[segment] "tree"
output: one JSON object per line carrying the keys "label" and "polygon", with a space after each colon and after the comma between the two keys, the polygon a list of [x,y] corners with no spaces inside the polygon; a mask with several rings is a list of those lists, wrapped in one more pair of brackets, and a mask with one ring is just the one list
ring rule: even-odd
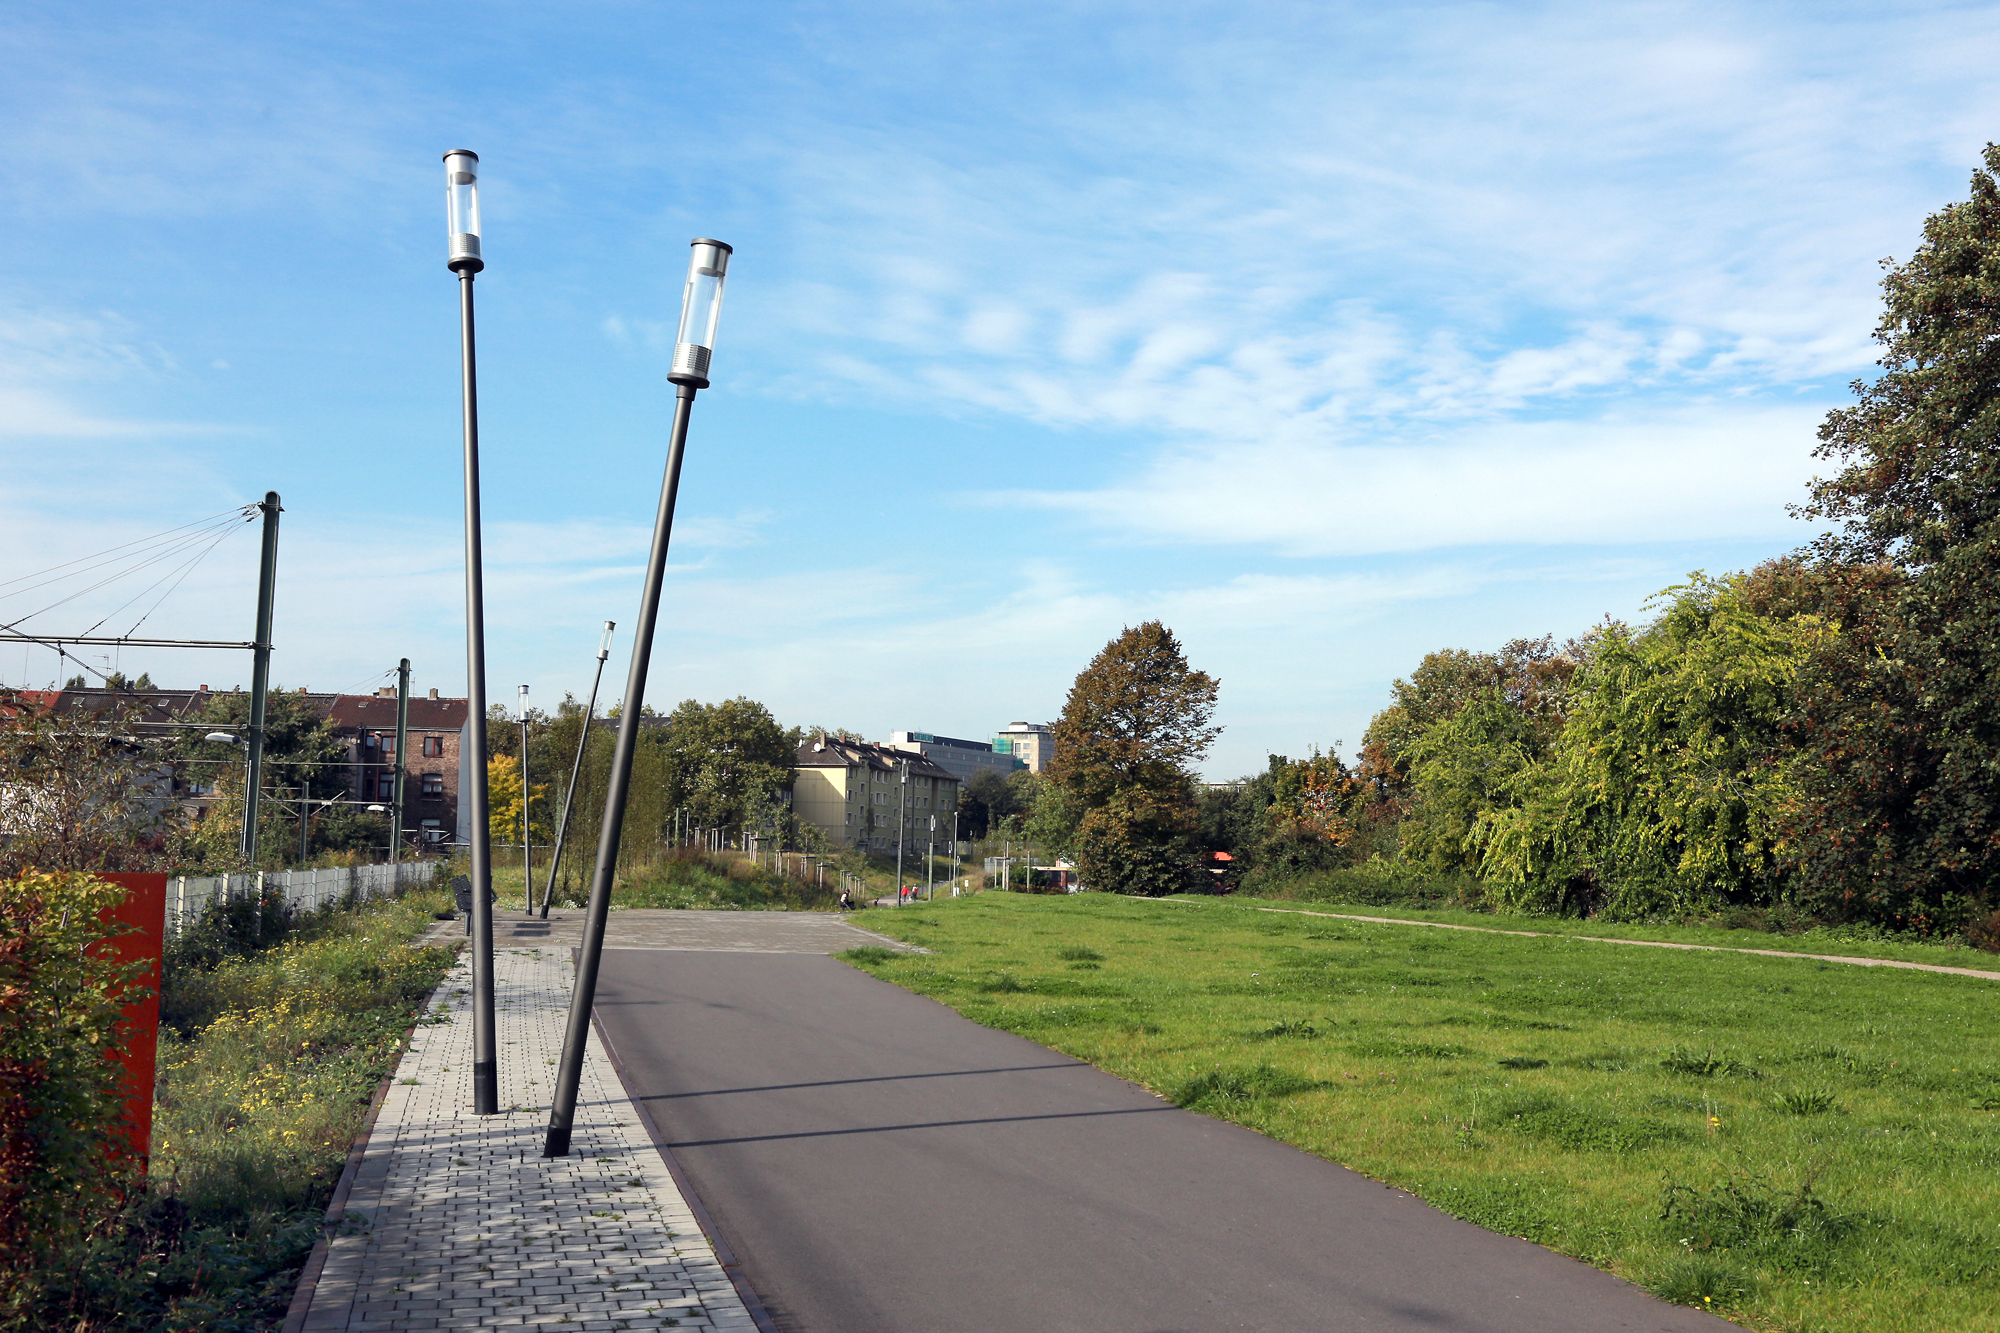
{"label": "tree", "polygon": [[1804,515],[1842,524],[1815,547],[1819,578],[1836,593],[1841,629],[1803,672],[1793,734],[1803,753],[1796,847],[1805,896],[1819,910],[1927,927],[1948,927],[1994,906],[2000,873],[2000,147],[1988,144],[1967,198],[1927,218],[1922,242],[1906,264],[1886,263],[1879,377],[1854,384],[1856,403],[1827,415],[1817,455],[1842,465],[1837,475],[1816,483]]}
{"label": "tree", "polygon": [[1785,824],[1794,809],[1796,765],[1788,755],[1782,730],[1798,673],[1827,631],[1817,616],[1766,616],[1745,593],[1746,575],[1713,580],[1698,574],[1655,599],[1663,613],[1640,633],[1616,625],[1604,631],[1569,685],[1569,722],[1543,760],[1530,756],[1501,720],[1485,724],[1486,748],[1468,742],[1463,725],[1483,712],[1498,715],[1497,701],[1467,709],[1453,724],[1461,735],[1433,732],[1438,769],[1460,770],[1484,763],[1488,775],[1465,847],[1502,903],[1532,910],[1634,917],[1663,912],[1685,915],[1732,903],[1770,904],[1780,892]]}
{"label": "tree", "polygon": [[164,841],[172,808],[171,769],[164,756],[130,734],[131,715],[121,709],[102,714],[54,713],[8,689],[0,692],[0,844],[0,881],[31,872],[150,869]]}
{"label": "tree", "polygon": [[[309,784],[315,797],[354,796],[339,784],[349,775],[346,745],[304,692],[273,687],[267,698],[265,741],[266,798],[261,802],[258,832],[260,859],[269,865],[288,864],[299,846],[294,801],[302,784]],[[212,694],[196,718],[202,725],[182,730],[174,743],[173,756],[192,777],[213,783],[214,800],[199,824],[181,839],[183,855],[193,862],[227,866],[237,861],[242,826],[245,755],[239,745],[202,739],[211,730],[243,737],[251,713],[251,697],[246,691]],[[357,812],[343,811],[317,817],[314,844],[320,847],[364,842],[386,845],[388,824],[380,817],[360,818]]]}
{"label": "tree", "polygon": [[[493,841],[518,845],[522,832],[523,787],[519,759],[511,755],[497,755],[490,758],[488,764],[488,804],[489,836]],[[531,795],[533,815],[532,841],[544,844],[553,837],[553,826],[548,811],[548,784],[533,782]]]}
{"label": "tree", "polygon": [[790,786],[799,736],[782,728],[764,705],[742,696],[714,704],[685,700],[671,713],[658,733],[667,811],[684,807],[693,826],[754,830],[768,820],[778,792]]}
{"label": "tree", "polygon": [[990,770],[981,770],[963,783],[960,790],[961,837],[969,839],[983,839],[1005,825],[1024,826],[1038,807],[1041,782],[1033,772],[1022,770],[1004,776]]}
{"label": "tree", "polygon": [[1125,631],[1106,646],[1077,677],[1054,729],[1055,755],[1047,779],[1062,809],[1075,820],[1063,841],[1075,852],[1083,881],[1094,889],[1152,895],[1174,892],[1189,886],[1198,819],[1193,770],[1221,730],[1211,724],[1220,682],[1190,667],[1176,638],[1161,622],[1151,621]]}

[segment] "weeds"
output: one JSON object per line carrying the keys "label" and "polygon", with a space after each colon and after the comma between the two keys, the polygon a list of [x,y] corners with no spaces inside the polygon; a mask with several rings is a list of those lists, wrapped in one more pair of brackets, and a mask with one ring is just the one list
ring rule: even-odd
{"label": "weeds", "polygon": [[897,952],[886,947],[874,945],[863,945],[845,951],[837,956],[851,963],[862,966],[878,966],[889,962],[899,956]]}
{"label": "weeds", "polygon": [[1266,1062],[1246,1070],[1223,1071],[1219,1067],[1185,1080],[1170,1092],[1169,1100],[1187,1109],[1202,1109],[1220,1104],[1241,1104],[1263,1099],[1284,1097],[1323,1086],[1318,1082],[1272,1066]]}
{"label": "weeds", "polygon": [[1717,1251],[1736,1252],[1777,1269],[1823,1273],[1839,1260],[1842,1247],[1858,1230],[1861,1218],[1836,1212],[1815,1191],[1815,1176],[1823,1164],[1808,1169],[1796,1186],[1788,1190],[1775,1187],[1766,1175],[1741,1168],[1708,1189],[1671,1181],[1663,1188],[1660,1217],[1688,1252],[1699,1255]]}
{"label": "weeds", "polygon": [[1280,1038],[1313,1038],[1319,1035],[1318,1030],[1313,1023],[1305,1019],[1287,1019],[1279,1022],[1257,1033],[1259,1037],[1267,1039]]}
{"label": "weeds", "polygon": [[1708,1050],[1698,1052],[1691,1049],[1675,1047],[1660,1059],[1660,1067],[1674,1073],[1697,1077],[1731,1076],[1752,1079],[1762,1078],[1761,1072],[1731,1057]]}
{"label": "weeds", "polygon": [[1834,1094],[1821,1088],[1780,1092],[1773,1099],[1773,1105],[1778,1110],[1801,1116],[1835,1112],[1839,1109]]}

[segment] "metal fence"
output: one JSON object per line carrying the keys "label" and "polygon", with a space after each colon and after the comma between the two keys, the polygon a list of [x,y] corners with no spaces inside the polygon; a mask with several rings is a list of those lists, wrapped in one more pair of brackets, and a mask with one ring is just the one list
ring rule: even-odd
{"label": "metal fence", "polygon": [[400,889],[424,887],[431,884],[436,862],[418,861],[393,864],[234,874],[219,876],[170,878],[167,885],[167,933],[176,934],[213,907],[236,901],[279,899],[288,911],[309,912],[334,903],[349,904],[392,895]]}

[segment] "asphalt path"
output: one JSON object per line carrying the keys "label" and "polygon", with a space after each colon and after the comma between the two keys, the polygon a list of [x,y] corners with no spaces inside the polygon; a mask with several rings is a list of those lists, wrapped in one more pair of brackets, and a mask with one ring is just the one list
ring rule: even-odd
{"label": "asphalt path", "polygon": [[1446,1216],[1411,1196],[1241,1128],[1178,1109],[1142,1089],[1024,1039],[972,1024],[949,1009],[820,955],[656,950],[606,950],[597,1013],[626,1076],[779,1327],[791,1333],[1207,1333],[1219,1330],[1358,1330],[1404,1333],[1715,1333],[1733,1326],[1697,1311],[1665,1304],[1599,1270]]}

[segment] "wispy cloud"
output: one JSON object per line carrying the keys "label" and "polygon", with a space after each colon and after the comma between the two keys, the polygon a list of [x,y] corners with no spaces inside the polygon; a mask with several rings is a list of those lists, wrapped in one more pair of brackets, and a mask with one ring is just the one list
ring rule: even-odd
{"label": "wispy cloud", "polygon": [[1235,444],[1184,448],[1155,461],[1130,481],[1094,490],[996,493],[988,503],[1033,505],[1068,514],[1098,531],[1138,542],[1265,546],[1293,556],[1344,556],[1456,546],[1601,544],[1806,535],[1784,512],[1811,467],[1814,409],[1702,409],[1566,422],[1500,422],[1412,438],[1351,444]]}

